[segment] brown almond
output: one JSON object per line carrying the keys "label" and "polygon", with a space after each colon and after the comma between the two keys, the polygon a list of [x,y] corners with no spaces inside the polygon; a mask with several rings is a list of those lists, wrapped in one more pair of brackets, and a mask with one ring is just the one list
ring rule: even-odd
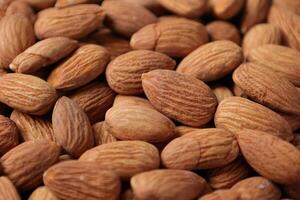
{"label": "brown almond", "polygon": [[23,1],[27,3],[34,8],[38,10],[39,10],[47,8],[54,6],[54,5],[56,1],[57,0],[21,0],[19,1]]}
{"label": "brown almond", "polygon": [[17,190],[13,184],[9,179],[10,178],[4,177],[6,176],[1,176],[0,179],[0,200],[21,200],[20,196],[19,195]]}
{"label": "brown almond", "polygon": [[146,107],[153,108],[153,107],[147,99],[140,97],[134,96],[118,95],[117,95],[114,100],[113,106],[118,106],[122,105],[127,106],[131,105],[136,106],[141,106]]}
{"label": "brown almond", "polygon": [[230,190],[226,190],[222,189],[224,190],[215,190],[215,191],[205,195],[205,196],[202,197],[197,200],[240,200],[239,195],[237,192]]}
{"label": "brown almond", "polygon": [[232,18],[238,14],[240,12],[244,5],[245,1],[243,0],[209,0],[210,4],[211,7],[214,14],[218,19],[227,20]]}
{"label": "brown almond", "polygon": [[279,115],[287,121],[290,126],[292,130],[293,131],[298,130],[300,127],[300,115],[287,114],[287,113],[278,112]]}
{"label": "brown almond", "polygon": [[18,13],[19,14],[25,15],[27,17],[33,22],[34,22],[36,18],[35,14],[33,10],[28,3],[27,3],[23,1],[12,1],[6,11],[6,15],[10,15]]}
{"label": "brown almond", "polygon": [[182,126],[177,126],[175,129],[176,136],[179,137],[195,131],[198,131],[199,129],[200,128],[196,128],[187,126],[180,125]]}
{"label": "brown almond", "polygon": [[19,135],[18,137],[19,132],[17,127],[15,123],[13,121],[6,117],[2,115],[0,115],[0,155],[2,155],[9,151],[9,150],[13,148],[19,144]]}
{"label": "brown almond", "polygon": [[233,42],[239,45],[241,42],[241,36],[239,30],[232,24],[228,22],[224,21],[214,21],[207,24],[206,27],[207,30],[211,40],[213,41],[220,40],[228,40]]}
{"label": "brown almond", "polygon": [[291,0],[273,0],[273,4],[279,7],[282,7],[287,9],[288,10],[292,11],[298,15],[300,15],[300,3],[299,1]]}
{"label": "brown almond", "polygon": [[95,141],[95,145],[97,146],[103,144],[105,144],[117,141],[117,140],[111,133],[107,133],[109,132],[103,129],[105,129],[104,121],[96,123],[93,125],[93,129]]}
{"label": "brown almond", "polygon": [[39,199],[48,200],[58,200],[58,198],[51,192],[47,186],[41,186],[39,187],[32,192],[28,200],[41,200]]}
{"label": "brown almond", "polygon": [[131,3],[140,5],[148,9],[156,15],[159,16],[166,13],[166,11],[157,0],[144,0],[142,1],[138,0],[121,0],[123,1]]}
{"label": "brown almond", "polygon": [[214,85],[211,87],[214,94],[216,95],[218,102],[219,103],[226,98],[233,96],[234,96],[230,89],[228,87],[221,85]]}
{"label": "brown almond", "polygon": [[56,0],[55,7],[58,8],[63,8],[79,4],[97,3],[97,1],[95,0],[71,0],[73,1],[67,0]]}

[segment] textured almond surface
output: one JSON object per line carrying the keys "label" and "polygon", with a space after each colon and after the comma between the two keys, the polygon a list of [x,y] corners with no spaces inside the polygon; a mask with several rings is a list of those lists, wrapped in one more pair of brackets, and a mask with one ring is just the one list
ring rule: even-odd
{"label": "textured almond surface", "polygon": [[11,15],[16,13],[24,15],[28,18],[33,22],[35,21],[36,17],[34,12],[32,8],[29,4],[24,1],[13,1],[9,6],[7,9],[5,14],[7,15]]}
{"label": "textured almond surface", "polygon": [[62,8],[67,7],[79,4],[92,3],[97,3],[97,1],[95,0],[71,0],[73,1],[67,0],[57,0],[55,4],[55,7],[60,8]]}
{"label": "textured almond surface", "polygon": [[93,125],[93,129],[95,141],[95,145],[97,146],[98,145],[109,143],[117,141],[117,139],[110,133],[107,132],[109,131],[104,130],[105,125],[103,124],[106,122],[98,122]]}
{"label": "textured almond surface", "polygon": [[204,196],[197,200],[240,200],[239,195],[237,192],[230,190],[217,190]]}
{"label": "textured almond surface", "polygon": [[239,31],[233,24],[229,23],[230,22],[216,20],[216,21],[211,22],[206,25],[206,28],[212,41],[221,40],[227,40],[237,43],[235,44],[240,44],[241,40],[240,32]]}
{"label": "textured almond surface", "polygon": [[225,20],[230,19],[236,15],[237,15],[244,5],[245,1],[243,0],[209,0],[211,6],[214,14],[218,19],[222,19]]}
{"label": "textured almond surface", "polygon": [[279,7],[283,7],[299,15],[300,15],[300,3],[299,1],[289,0],[273,0],[273,4],[279,6]]}
{"label": "textured almond surface", "polygon": [[5,176],[1,176],[0,179],[0,200],[21,200],[21,199],[15,187],[11,181],[6,177]]}
{"label": "textured almond surface", "polygon": [[16,125],[13,121],[6,117],[2,115],[0,115],[0,155],[2,155],[14,147],[18,145],[19,141],[19,133],[18,129]]}
{"label": "textured almond surface", "polygon": [[113,106],[132,106],[141,106],[146,107],[153,108],[153,107],[147,99],[145,98],[134,96],[121,95],[117,95],[114,100]]}
{"label": "textured almond surface", "polygon": [[40,186],[42,187],[39,187],[33,191],[28,200],[41,200],[39,199],[48,200],[57,200],[59,199],[55,196],[54,195],[49,189],[49,188],[45,186]]}
{"label": "textured almond surface", "polygon": [[164,114],[169,117],[186,125],[195,126],[200,126],[208,122],[212,119],[217,104],[217,100],[214,94],[206,84],[199,80],[195,78],[172,71],[168,70],[155,70],[142,75],[142,83],[144,91],[147,97],[151,103],[156,109]]}
{"label": "textured almond surface", "polygon": [[54,5],[56,0],[20,0],[26,2],[33,7],[38,10],[43,9],[50,7]]}

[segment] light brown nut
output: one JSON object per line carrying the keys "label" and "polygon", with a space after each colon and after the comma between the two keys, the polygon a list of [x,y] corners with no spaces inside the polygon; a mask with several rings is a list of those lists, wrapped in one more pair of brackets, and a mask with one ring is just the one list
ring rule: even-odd
{"label": "light brown nut", "polygon": [[268,179],[277,183],[284,184],[290,184],[299,183],[300,177],[300,151],[294,146],[278,137],[269,134],[265,132],[258,131],[247,129],[237,132],[237,139],[242,153],[245,158],[250,166],[257,172],[261,175]]}
{"label": "light brown nut", "polygon": [[300,15],[300,3],[299,1],[289,0],[273,0],[273,4],[279,7],[286,8],[286,9],[291,11],[297,14],[298,15]]}
{"label": "light brown nut", "polygon": [[142,0],[144,1],[138,0],[121,0],[123,1],[136,4],[140,5],[148,9],[152,12],[158,16],[162,15],[162,14],[166,13],[166,11],[157,0]]}
{"label": "light brown nut", "polygon": [[245,128],[248,129],[257,130],[267,132],[274,135],[282,138],[289,141],[293,139],[292,131],[288,123],[279,115],[270,109],[259,104],[251,101],[244,98],[238,97],[228,97],[221,102],[218,107],[216,112],[214,121],[217,128],[223,128],[235,133]]}
{"label": "light brown nut", "polygon": [[33,189],[40,185],[42,181],[42,175],[45,170],[56,162],[57,163],[60,152],[60,147],[56,144],[46,139],[38,140],[25,142],[17,146],[9,151],[0,159],[1,165],[3,169],[4,174],[8,177],[19,190],[28,190]]}
{"label": "light brown nut", "polygon": [[241,30],[244,34],[245,33],[252,27],[257,24],[262,23],[265,21],[268,15],[268,12],[271,5],[271,0],[252,0],[248,1],[248,0],[246,2],[245,9],[243,13],[243,15],[241,25]]}
{"label": "light brown nut", "polygon": [[239,150],[237,143],[233,134],[225,130],[221,129],[212,128],[210,129],[200,129],[184,135],[171,141],[163,150],[161,154],[162,163],[166,168],[175,169],[184,169],[189,170],[204,169],[208,169],[225,166],[234,160],[238,156]]}
{"label": "light brown nut", "polygon": [[16,57],[14,59],[10,64],[9,67],[11,70],[20,73],[24,73],[31,74],[58,61],[63,58],[67,56],[78,47],[77,41],[68,38],[62,37],[53,37],[38,42],[32,46],[27,49]]}
{"label": "light brown nut", "polygon": [[243,45],[242,43],[243,50],[245,54],[246,55],[250,54],[251,55],[250,51],[253,50],[255,51],[256,48],[262,46],[266,44],[276,44],[280,45],[282,40],[282,34],[280,29],[272,24],[263,23],[254,26],[247,32],[243,39]]}
{"label": "light brown nut", "polygon": [[234,96],[246,98],[247,99],[248,98],[244,91],[235,84],[233,82],[232,91],[234,95]]}
{"label": "light brown nut", "polygon": [[3,176],[1,176],[0,179],[0,200],[21,200],[20,196],[19,195],[17,190],[13,184],[7,177]]}
{"label": "light brown nut", "polygon": [[97,82],[93,82],[77,90],[69,95],[69,98],[76,102],[86,113],[90,120],[91,124],[98,122],[104,119],[106,111],[113,105],[114,99],[116,94],[115,93],[106,83]]}
{"label": "light brown nut", "polygon": [[41,139],[49,139],[53,141],[54,141],[54,138],[52,124],[51,122],[38,116],[31,116],[27,114],[14,110],[11,114],[10,119],[16,123],[18,129],[23,140],[26,141]]}
{"label": "light brown nut", "polygon": [[155,146],[145,142],[139,141],[119,141],[97,146],[85,152],[80,158],[80,160],[85,161],[90,161],[97,162],[99,168],[115,171],[118,175],[124,179],[128,179],[132,176],[139,173],[159,168],[160,159],[158,151]]}
{"label": "light brown nut", "polygon": [[205,124],[212,119],[217,105],[217,99],[209,87],[201,81],[191,76],[185,75],[169,70],[154,70],[142,75],[142,83],[145,94],[153,106],[156,109],[168,117],[187,125],[197,127]]}
{"label": "light brown nut", "polygon": [[51,37],[61,36],[68,37],[74,39],[79,39],[85,37],[97,28],[104,18],[104,13],[102,9],[99,5],[93,4],[82,4],[60,9],[56,8],[50,8],[43,10],[38,13],[37,18],[35,25],[35,34],[39,39],[43,39]]}
{"label": "light brown nut", "polygon": [[164,53],[172,57],[184,57],[194,50],[198,47],[208,42],[208,34],[205,28],[201,23],[183,18],[170,18],[157,22],[158,23],[148,25],[142,28],[131,37],[130,45],[135,49],[153,50],[159,52]]}
{"label": "light brown nut", "polygon": [[132,177],[130,182],[132,187],[135,198],[142,200],[146,200],[155,198],[157,200],[187,200],[194,199],[199,196],[204,189],[207,184],[203,178],[192,172],[184,170],[158,169],[160,170],[155,170],[141,173],[136,175]]}
{"label": "light brown nut", "polygon": [[97,0],[70,0],[72,1],[68,0],[56,0],[55,7],[58,8],[63,8],[79,4],[97,3]]}
{"label": "light brown nut", "polygon": [[23,1],[27,3],[34,8],[38,10],[39,10],[47,8],[54,6],[54,5],[56,1],[57,0],[21,0],[19,1]]}
{"label": "light brown nut", "polygon": [[198,199],[199,200],[242,200],[239,198],[239,194],[237,192],[230,190],[215,190],[215,191],[204,196]]}
{"label": "light brown nut", "polygon": [[31,193],[31,194],[28,200],[41,200],[39,199],[48,200],[58,200],[58,198],[51,192],[47,186],[41,186],[37,188]]}
{"label": "light brown nut", "polygon": [[300,115],[293,115],[280,112],[278,112],[279,115],[287,121],[290,126],[292,130],[293,131],[298,130],[300,127]]}
{"label": "light brown nut", "polygon": [[270,10],[268,18],[268,22],[280,28],[281,32],[282,31],[284,43],[291,47],[291,48],[295,49],[299,51],[300,49],[300,16],[290,11],[277,6],[273,5]]}
{"label": "light brown nut", "polygon": [[81,108],[72,100],[66,97],[61,97],[56,103],[53,111],[52,118],[53,128],[55,140],[71,155],[76,158],[78,157],[87,150],[94,146],[94,139],[91,125],[87,116]]}
{"label": "light brown nut", "polygon": [[202,127],[197,127],[199,128],[192,127],[181,125],[179,127],[178,125],[175,129],[175,133],[176,137],[180,137],[189,133],[191,133],[195,131],[195,132],[201,129],[202,128],[212,128],[210,127],[205,125]]}
{"label": "light brown nut", "polygon": [[19,135],[18,137],[19,132],[17,127],[15,123],[13,121],[6,117],[2,115],[0,115],[0,155],[2,155],[9,151],[11,149],[18,145],[19,141]]}
{"label": "light brown nut", "polygon": [[297,91],[296,87],[284,77],[279,74],[275,71],[271,69],[261,67],[261,64],[249,63],[244,63],[237,68],[232,75],[234,83],[243,90],[246,94],[248,96],[255,101],[264,105],[272,109],[277,111],[284,112],[292,114],[300,115],[300,96]]}
{"label": "light brown nut", "polygon": [[233,96],[233,94],[229,88],[225,86],[221,85],[214,85],[211,87],[214,94],[216,95],[218,102],[219,103],[226,98]]}
{"label": "light brown nut", "polygon": [[224,40],[216,41],[201,46],[192,52],[181,61],[176,70],[177,72],[193,76],[205,82],[214,81],[219,79],[229,74],[243,62],[243,53],[241,48],[233,42]]}
{"label": "light brown nut", "polygon": [[27,3],[23,1],[13,1],[9,6],[7,9],[5,14],[8,15],[16,14],[16,13],[24,15],[30,19],[33,24],[36,18],[35,14],[33,10],[28,3]]}
{"label": "light brown nut", "polygon": [[0,90],[0,102],[4,103],[10,107],[18,110],[25,113],[36,115],[42,115],[47,113],[51,109],[55,102],[57,98],[57,94],[55,89],[46,82],[39,78],[34,76],[14,73],[11,73],[0,76],[0,83],[1,87]]}
{"label": "light brown nut", "polygon": [[266,67],[278,72],[285,77],[296,86],[300,86],[300,74],[298,73],[300,69],[300,55],[299,51],[286,47],[278,45],[272,45],[268,44],[270,45],[264,45],[259,47],[254,50],[253,50],[247,55],[247,59],[248,61],[260,64],[262,67]]}
{"label": "light brown nut", "polygon": [[16,56],[22,52],[27,48],[35,43],[35,38],[32,21],[27,17],[21,14],[13,14],[5,16],[1,19],[0,28],[0,68],[8,69],[9,65]]}
{"label": "light brown nut", "polygon": [[43,177],[45,185],[50,189],[57,198],[62,199],[69,199],[80,200],[84,199],[99,200],[117,200],[121,189],[121,183],[120,179],[114,172],[106,170],[101,169],[95,162],[65,161],[55,165],[50,168],[45,172]]}
{"label": "light brown nut", "polygon": [[300,194],[300,184],[296,184],[292,185],[288,185],[283,187],[284,192],[288,195],[287,196],[296,200],[299,200]]}
{"label": "light brown nut", "polygon": [[113,106],[117,106],[124,105],[124,106],[133,105],[146,107],[153,108],[153,107],[147,99],[140,97],[134,96],[118,95],[117,95],[114,100]]}
{"label": "light brown nut", "polygon": [[120,34],[124,36],[129,37],[137,31],[143,27],[149,24],[155,23],[157,20],[156,16],[148,10],[142,6],[140,5],[135,4],[122,1],[105,1],[102,3],[102,7],[107,16],[106,17],[106,24],[115,31]]}
{"label": "light brown nut", "polygon": [[95,145],[97,146],[103,144],[105,144],[117,141],[117,139],[111,134],[107,132],[109,131],[103,130],[106,128],[103,128],[105,123],[104,121],[96,123],[92,126],[93,128],[94,135],[95,141]]}
{"label": "light brown nut", "polygon": [[61,91],[67,91],[75,89],[88,83],[93,80],[106,70],[105,68],[110,58],[108,51],[104,48],[98,45],[91,44],[87,44],[82,46],[78,49],[68,58],[54,69],[49,76],[47,81],[55,88]]}
{"label": "light brown nut", "polygon": [[108,64],[106,71],[106,78],[109,85],[113,90],[120,94],[131,95],[135,95],[143,93],[142,82],[141,78],[142,74],[157,69],[166,69],[173,70],[176,65],[175,61],[169,57],[161,53],[153,51],[145,50],[136,50],[120,55]]}
{"label": "light brown nut", "polygon": [[245,1],[243,0],[210,0],[210,5],[214,14],[218,19],[227,20],[232,18],[238,14],[240,12],[244,5]]}
{"label": "light brown nut", "polygon": [[206,26],[206,28],[212,41],[221,40],[228,40],[234,42],[239,45],[241,41],[241,36],[239,30],[232,24],[228,22],[224,21],[215,21],[208,23]]}

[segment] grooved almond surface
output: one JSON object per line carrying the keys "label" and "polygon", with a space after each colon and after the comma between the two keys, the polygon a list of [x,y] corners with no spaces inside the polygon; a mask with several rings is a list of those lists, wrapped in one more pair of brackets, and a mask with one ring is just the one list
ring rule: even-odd
{"label": "grooved almond surface", "polygon": [[158,151],[155,146],[145,142],[139,141],[118,141],[113,143],[105,144],[101,145],[93,148],[85,152],[80,158],[81,161],[96,161],[100,169],[108,169],[114,171],[121,177],[127,179],[134,175],[138,173],[155,169],[159,167],[160,160]]}
{"label": "grooved almond surface", "polygon": [[105,122],[103,121],[104,122],[99,122],[94,124],[93,127],[94,136],[95,140],[95,145],[97,146],[103,144],[109,143],[117,141],[117,140],[112,134],[105,130]]}
{"label": "grooved almond surface", "polygon": [[199,80],[193,77],[181,74],[177,72],[169,70],[154,70],[142,75],[142,83],[145,94],[153,106],[160,112],[169,117],[186,125],[193,126],[200,126],[205,124],[212,119],[217,105],[217,100],[214,94],[206,84]]}
{"label": "grooved almond surface", "polygon": [[18,145],[19,141],[19,135],[18,137],[19,132],[17,127],[15,123],[13,121],[6,117],[2,115],[0,115],[0,155],[2,155],[14,147]]}
{"label": "grooved almond surface", "polygon": [[143,93],[142,82],[141,78],[142,74],[157,69],[168,69],[173,70],[176,65],[175,61],[169,57],[161,53],[147,50],[136,50],[120,55],[108,64],[106,71],[106,78],[110,87],[119,94],[132,95]]}
{"label": "grooved almond surface", "polygon": [[13,184],[7,177],[3,176],[1,176],[0,179],[0,200],[21,200],[20,196],[19,195],[17,190]]}
{"label": "grooved almond surface", "polygon": [[208,194],[198,199],[199,200],[240,200],[239,195],[237,192],[230,190],[215,190],[215,191]]}
{"label": "grooved almond surface", "polygon": [[234,43],[230,41],[223,40],[219,41],[211,42],[198,48],[183,59],[178,66],[176,70],[177,72],[193,76],[205,82],[212,81],[219,79],[225,76],[230,73],[242,63],[243,59],[243,55],[242,50],[239,46]]}
{"label": "grooved almond surface", "polygon": [[230,23],[225,21],[216,20],[211,22],[206,25],[206,28],[212,41],[221,40],[227,40],[237,43],[235,44],[240,44],[241,40],[241,36],[239,30],[234,25]]}
{"label": "grooved almond surface", "polygon": [[58,198],[50,191],[48,187],[44,186],[41,186],[39,187],[33,191],[28,200],[41,200],[39,199],[48,200],[58,200]]}
{"label": "grooved almond surface", "polygon": [[217,128],[223,128],[228,130],[234,133],[245,128],[248,129],[264,131],[287,140],[292,140],[292,131],[288,123],[279,115],[273,111],[257,103],[251,101],[244,98],[238,97],[229,97],[224,100],[220,103],[216,112],[214,121]]}
{"label": "grooved almond surface", "polygon": [[237,139],[242,153],[245,158],[252,168],[256,171],[261,175],[270,180],[282,184],[288,184],[299,183],[300,177],[300,151],[295,147],[291,144],[277,137],[264,132],[251,130],[250,129],[237,132]]}
{"label": "grooved almond surface", "polygon": [[54,5],[56,0],[20,0],[26,2],[34,8],[38,10],[44,9],[50,7]]}
{"label": "grooved almond surface", "polygon": [[32,22],[34,22],[36,18],[35,14],[32,8],[29,4],[23,1],[12,1],[6,11],[5,15],[12,15],[17,13],[20,14],[24,15],[29,18]]}

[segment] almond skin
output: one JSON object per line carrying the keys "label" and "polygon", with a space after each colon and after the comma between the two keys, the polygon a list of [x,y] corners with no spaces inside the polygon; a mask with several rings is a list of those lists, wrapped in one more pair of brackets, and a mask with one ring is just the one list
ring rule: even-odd
{"label": "almond skin", "polygon": [[147,99],[140,97],[135,96],[117,95],[114,100],[113,106],[142,106],[144,107],[153,108],[153,107]]}
{"label": "almond skin", "polygon": [[95,145],[97,146],[103,144],[105,144],[117,141],[117,140],[111,133],[107,133],[109,132],[103,129],[105,129],[104,121],[96,123],[93,125],[93,129],[95,141]]}
{"label": "almond skin", "polygon": [[3,156],[2,156],[0,160],[3,170],[4,174],[8,177],[19,190],[29,190],[35,188],[42,183],[42,175],[45,170],[56,162],[57,163],[60,152],[60,147],[56,144],[46,139],[38,140],[25,142],[19,145],[12,149]]}
{"label": "almond skin", "polygon": [[145,50],[136,50],[120,55],[108,64],[106,71],[106,78],[109,85],[113,90],[120,94],[129,95],[135,95],[143,93],[142,82],[141,78],[142,74],[157,69],[166,69],[173,70],[176,65],[175,61],[169,57],[161,53],[153,51]]}
{"label": "almond skin", "polygon": [[24,15],[27,17],[34,23],[34,22],[36,19],[35,13],[34,12],[32,8],[29,4],[23,1],[13,1],[9,6],[7,9],[5,14],[7,15],[11,15],[16,13]]}
{"label": "almond skin", "polygon": [[54,69],[49,76],[47,81],[55,88],[61,91],[67,91],[72,90],[84,85],[93,80],[105,71],[106,64],[109,62],[110,56],[106,49],[98,45],[91,44],[87,44],[82,46],[78,49],[68,58]]}
{"label": "almond skin", "polygon": [[50,7],[52,7],[55,3],[56,0],[20,0],[26,2],[29,4],[29,5],[38,10],[44,9]]}
{"label": "almond skin", "polygon": [[55,140],[71,155],[76,158],[78,157],[87,150],[94,146],[94,139],[91,125],[87,116],[81,108],[72,100],[66,97],[61,97],[56,103],[53,111],[52,118],[53,128]]}
{"label": "almond skin", "polygon": [[206,84],[196,78],[169,70],[154,70],[142,75],[142,83],[145,94],[153,106],[160,112],[169,117],[186,125],[198,127],[205,124],[211,120],[214,114],[217,104],[217,100],[214,94]]}
{"label": "almond skin", "polygon": [[0,86],[1,84],[0,93],[0,102],[4,103],[10,107],[18,110],[25,113],[36,115],[42,115],[47,113],[52,107],[57,99],[57,95],[56,90],[43,80],[39,78],[34,76],[14,73],[11,73],[0,76]]}
{"label": "almond skin", "polygon": [[211,87],[214,94],[216,95],[218,102],[219,103],[223,100],[228,97],[234,96],[230,89],[228,87],[221,85],[214,85]]}
{"label": "almond skin", "polygon": [[19,141],[19,137],[18,136],[19,132],[17,127],[15,123],[13,121],[6,117],[2,115],[0,115],[0,155],[2,155],[4,154],[14,147],[18,145]]}
{"label": "almond skin", "polygon": [[121,189],[121,183],[120,179],[114,172],[106,170],[101,169],[97,164],[98,163],[90,162],[70,161],[66,161],[55,165],[50,168],[45,172],[43,177],[45,185],[60,199],[68,199],[81,200],[87,198],[93,200],[117,200]]}
{"label": "almond skin", "polygon": [[38,42],[32,46],[27,49],[16,57],[9,66],[10,70],[20,73],[24,73],[31,74],[39,70],[44,67],[46,67],[56,62],[70,54],[74,50],[78,47],[78,42],[74,40],[68,38],[62,37],[52,37]]}
{"label": "almond skin", "polygon": [[186,200],[195,199],[204,189],[207,184],[203,178],[192,172],[184,170],[158,169],[160,170],[155,170],[141,173],[136,175],[132,177],[130,182],[132,187],[135,198],[142,200],[146,200],[154,198],[158,200]]}
{"label": "almond skin", "polygon": [[97,1],[95,0],[71,0],[73,1],[65,0],[57,0],[55,4],[55,7],[58,8],[63,8],[79,4],[95,3],[97,3]]}
{"label": "almond skin", "polygon": [[214,14],[218,19],[227,20],[232,18],[238,14],[243,7],[245,2],[244,0],[210,0],[209,2]]}
{"label": "almond skin", "polygon": [[244,98],[238,97],[228,97],[220,103],[216,112],[214,121],[217,128],[223,128],[228,130],[234,133],[245,128],[248,129],[263,131],[273,135],[278,136],[284,139],[289,141],[293,138],[291,129],[288,123],[279,115],[270,109],[259,104],[251,101]]}
{"label": "almond skin", "polygon": [[175,169],[197,170],[198,169],[208,169],[225,166],[232,161],[238,156],[239,150],[238,146],[233,134],[225,130],[221,129],[212,128],[210,129],[200,129],[184,135],[171,141],[163,150],[161,154],[162,163],[166,168]]}
{"label": "almond skin", "polygon": [[13,184],[7,177],[3,176],[1,176],[0,179],[0,200],[21,200],[20,196],[19,195],[17,190]]}
{"label": "almond skin", "polygon": [[215,190],[215,191],[208,194],[198,199],[199,200],[240,200],[239,195],[237,192],[230,190]]}
{"label": "almond skin", "polygon": [[185,74],[194,76],[199,79],[205,82],[214,81],[223,77],[229,74],[243,62],[243,55],[242,50],[239,46],[234,43],[230,41],[223,40],[221,41],[217,41],[209,43],[198,48],[183,59],[178,66],[176,70],[177,72]]}
{"label": "almond skin", "polygon": [[32,192],[28,200],[41,200],[39,199],[48,200],[57,200],[59,199],[55,196],[54,195],[49,189],[49,188],[45,186],[40,186],[42,187],[39,187]]}
{"label": "almond skin", "polygon": [[143,27],[149,24],[155,23],[157,20],[156,16],[148,10],[142,6],[140,5],[135,4],[122,1],[105,1],[102,3],[102,7],[106,15],[106,24],[115,31],[120,34],[124,36],[129,37],[135,33],[137,31]]}
{"label": "almond skin", "polygon": [[112,143],[100,145],[89,150],[84,153],[80,158],[81,161],[90,161],[97,162],[98,166],[102,169],[107,169],[115,171],[118,175],[124,179],[128,179],[132,176],[139,173],[150,170],[157,169],[159,165],[160,160],[158,151],[155,146],[145,142],[139,141],[118,141]]}
{"label": "almond skin", "polygon": [[278,137],[271,135],[265,132],[257,131],[247,129],[237,132],[237,138],[242,154],[253,169],[266,178],[277,183],[284,184],[290,184],[299,183],[300,177],[300,153],[298,149],[291,144],[283,140]]}
{"label": "almond skin", "polygon": [[95,30],[104,19],[104,13],[102,9],[99,5],[93,4],[82,4],[60,9],[56,8],[50,8],[42,10],[38,13],[36,22],[34,27],[36,36],[40,39],[59,36],[68,37],[74,39],[78,39],[82,38],[86,36]]}
{"label": "almond skin", "polygon": [[300,15],[300,3],[299,1],[289,0],[273,0],[273,4],[279,6],[277,7],[281,7],[286,8],[286,9],[291,11],[299,15]]}
{"label": "almond skin", "polygon": [[233,42],[239,45],[241,42],[241,38],[239,30],[232,24],[228,22],[224,21],[220,21],[216,20],[217,21],[210,22],[210,23],[206,25],[206,28],[212,41],[221,40],[228,40]]}
{"label": "almond skin", "polygon": [[198,47],[208,42],[208,34],[205,28],[201,23],[183,18],[171,18],[160,21],[157,23],[148,25],[142,28],[134,34],[131,38],[130,45],[135,49],[152,50],[167,54],[168,56],[175,57],[183,58]]}

